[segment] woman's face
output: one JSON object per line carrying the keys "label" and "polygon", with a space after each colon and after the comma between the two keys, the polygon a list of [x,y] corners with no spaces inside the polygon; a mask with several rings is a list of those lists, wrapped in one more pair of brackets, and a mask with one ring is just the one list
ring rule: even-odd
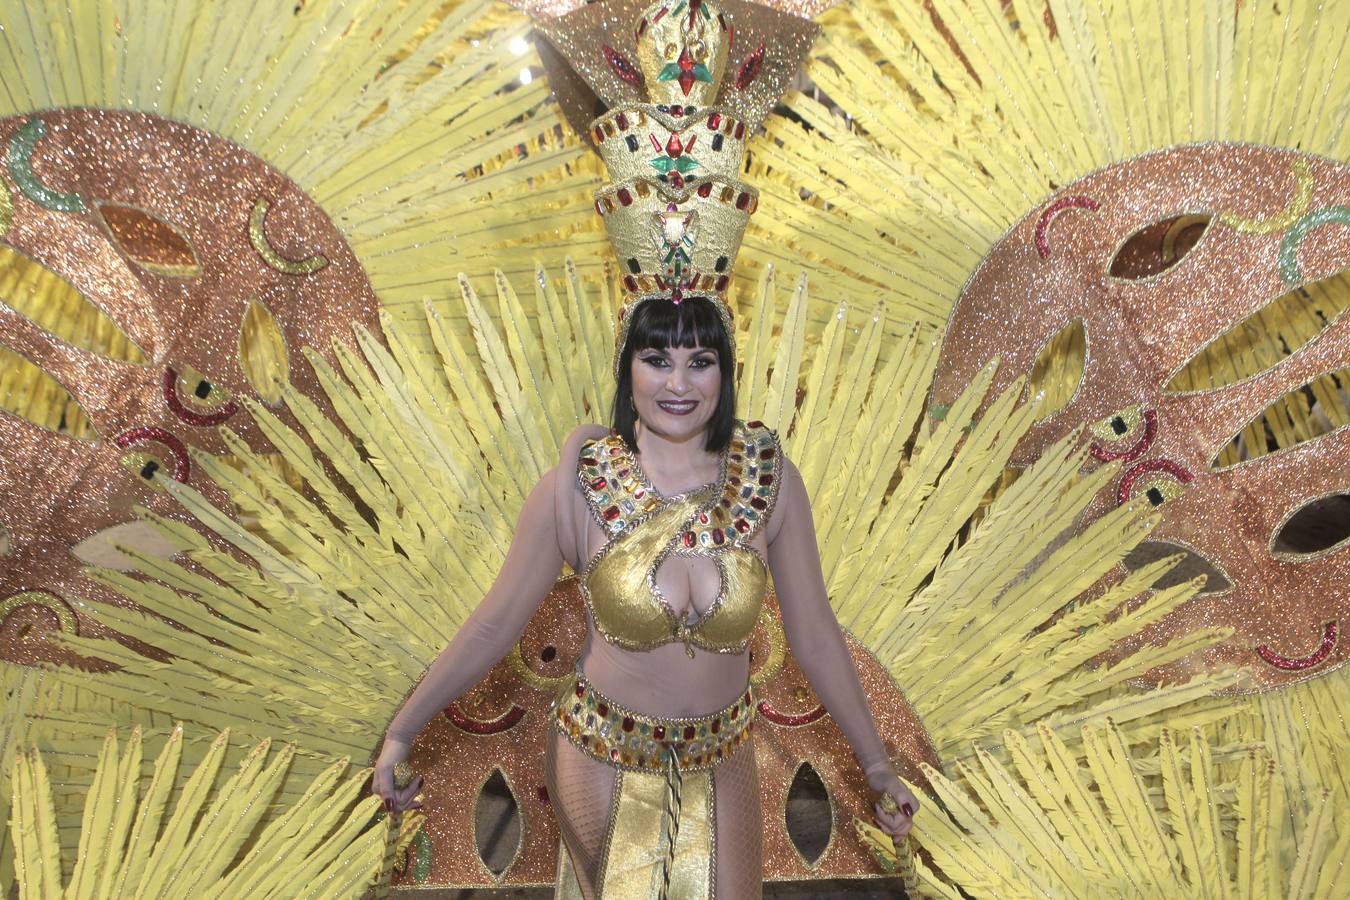
{"label": "woman's face", "polygon": [[672,347],[667,349],[643,348],[634,353],[631,364],[633,401],[642,426],[673,440],[687,439],[704,432],[716,410],[721,388],[721,374],[717,354],[713,349],[701,347],[689,348]]}

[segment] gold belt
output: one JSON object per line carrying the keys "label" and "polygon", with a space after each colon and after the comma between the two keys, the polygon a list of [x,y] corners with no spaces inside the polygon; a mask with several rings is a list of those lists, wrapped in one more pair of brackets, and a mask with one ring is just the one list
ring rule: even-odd
{"label": "gold belt", "polygon": [[561,734],[581,750],[596,759],[627,770],[659,774],[667,772],[673,762],[680,771],[707,769],[730,757],[751,735],[755,714],[753,692],[749,685],[740,699],[719,711],[696,717],[657,717],[640,714],[611,702],[578,674],[568,682],[553,704],[555,723]]}

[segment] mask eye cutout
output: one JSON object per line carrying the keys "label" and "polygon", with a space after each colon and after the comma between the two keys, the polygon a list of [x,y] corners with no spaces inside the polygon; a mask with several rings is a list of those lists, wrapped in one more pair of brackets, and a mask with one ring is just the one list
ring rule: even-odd
{"label": "mask eye cutout", "polygon": [[1213,220],[1208,214],[1182,214],[1149,224],[1134,233],[1121,244],[1112,260],[1108,270],[1110,277],[1125,280],[1142,280],[1158,275],[1181,262],[1200,242]]}
{"label": "mask eye cutout", "polygon": [[[816,769],[807,761],[803,761],[796,770],[787,793],[785,808],[785,827],[793,847],[801,860],[809,869],[813,869],[827,853],[833,840],[833,799]],[[831,823],[824,835],[818,823]]]}
{"label": "mask eye cutout", "polygon": [[1322,556],[1350,546],[1350,490],[1308,500],[1294,511],[1275,532],[1270,549],[1271,556],[1295,560]]}
{"label": "mask eye cutout", "polygon": [[1216,337],[1187,362],[1169,381],[1165,389],[1169,393],[1194,393],[1238,384],[1275,366],[1304,346],[1350,309],[1350,269],[1328,278],[1302,286],[1275,299]]}
{"label": "mask eye cutout", "polygon": [[10,247],[0,245],[0,301],[64,343],[112,360],[145,366],[149,361],[145,354],[110,317],[61,276]]}
{"label": "mask eye cutout", "polygon": [[518,802],[509,781],[500,768],[495,768],[479,788],[475,805],[475,847],[480,861],[495,879],[501,879],[516,861],[523,846],[523,839]]}
{"label": "mask eye cutout", "polygon": [[1158,507],[1185,494],[1187,484],[1193,479],[1193,475],[1182,466],[1172,461],[1163,459],[1151,459],[1137,464],[1123,475],[1118,485],[1117,500],[1122,504],[1134,496],[1144,496],[1152,506]]}
{"label": "mask eye cutout", "polygon": [[1076,318],[1049,339],[1040,351],[1029,380],[1029,395],[1042,397],[1037,421],[1046,420],[1069,404],[1076,397],[1085,368],[1087,341],[1085,327],[1081,319]]}
{"label": "mask eye cutout", "polygon": [[190,280],[199,277],[202,270],[191,244],[179,230],[163,219],[147,211],[134,207],[111,203],[100,203],[96,208],[106,230],[113,242],[124,255],[139,267],[154,274],[177,279]]}
{"label": "mask eye cutout", "polygon": [[289,355],[285,337],[266,305],[259,300],[251,300],[245,313],[239,336],[239,357],[241,366],[250,385],[262,400],[270,406],[278,406],[282,399],[282,387],[289,379]]}
{"label": "mask eye cutout", "polygon": [[1172,568],[1159,577],[1150,587],[1155,592],[1181,584],[1203,574],[1207,579],[1197,593],[1202,594],[1220,593],[1232,588],[1232,583],[1220,566],[1186,546],[1162,540],[1146,540],[1135,547],[1123,560],[1124,567],[1133,572],[1168,556],[1180,554],[1184,557]]}
{"label": "mask eye cutout", "polygon": [[1138,405],[1133,405],[1090,425],[1088,429],[1091,437],[1090,452],[1093,457],[1101,461],[1121,460],[1127,462],[1138,458],[1146,453],[1156,436],[1156,415],[1153,409],[1144,409]]}
{"label": "mask eye cutout", "polygon": [[97,441],[99,437],[85,410],[63,385],[39,366],[21,354],[0,343],[0,381],[6,388],[0,392],[0,408],[13,414],[38,427],[83,441]]}
{"label": "mask eye cutout", "polygon": [[165,403],[179,419],[191,425],[202,427],[218,425],[230,418],[238,411],[238,404],[232,400],[229,391],[190,367],[179,369],[170,367],[165,370],[163,389]]}
{"label": "mask eye cutout", "polygon": [[1210,465],[1211,471],[1220,471],[1269,455],[1278,453],[1315,439],[1350,424],[1350,367],[1323,375],[1282,395],[1244,426],[1220,451]]}

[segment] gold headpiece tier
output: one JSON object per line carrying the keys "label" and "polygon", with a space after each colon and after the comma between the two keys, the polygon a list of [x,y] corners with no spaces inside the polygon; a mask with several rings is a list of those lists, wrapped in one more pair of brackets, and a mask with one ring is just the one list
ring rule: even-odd
{"label": "gold headpiece tier", "polygon": [[[657,298],[677,303],[692,295],[712,298],[732,339],[731,312],[724,300],[746,225],[758,206],[758,192],[740,180],[746,140],[786,88],[814,38],[817,26],[789,12],[742,0],[660,0],[640,8],[635,0],[601,0],[540,21],[540,52],[565,115],[596,145],[611,179],[594,193],[595,208],[604,221],[622,272],[626,298],[617,330],[616,364],[621,354],[634,307]],[[597,118],[590,118],[599,101],[610,108]],[[544,7],[524,7],[537,16]]]}

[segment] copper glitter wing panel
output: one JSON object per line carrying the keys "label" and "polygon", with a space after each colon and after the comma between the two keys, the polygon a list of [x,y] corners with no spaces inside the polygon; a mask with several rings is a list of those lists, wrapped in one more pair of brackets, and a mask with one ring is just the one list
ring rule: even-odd
{"label": "copper glitter wing panel", "polygon": [[7,500],[0,517],[6,539],[0,558],[0,657],[22,663],[70,659],[42,636],[56,628],[98,635],[102,629],[82,611],[84,601],[127,602],[82,576],[82,559],[119,564],[106,539],[117,528],[118,541],[168,553],[149,530],[135,530],[133,504],[170,516],[183,515],[141,476],[158,472],[192,485],[223,506],[224,496],[196,473],[189,451],[224,452],[217,427],[227,425],[257,447],[267,447],[238,402],[274,393],[240,357],[247,317],[269,321],[283,353],[292,355],[288,380],[327,409],[311,369],[295,362],[300,346],[313,346],[326,356],[333,338],[348,341],[355,322],[378,332],[377,302],[361,266],[327,216],[291,181],[244,150],[208,132],[144,113],[90,109],[59,109],[0,119],[0,180],[7,198],[4,273],[28,284],[62,284],[90,303],[142,353],[143,364],[107,358],[83,346],[76,346],[34,323],[16,297],[0,313],[6,346],[42,369],[86,412],[97,436],[84,442],[0,412],[0,488]]}
{"label": "copper glitter wing panel", "polygon": [[[1228,385],[1188,392],[1167,389],[1174,376],[1209,346],[1280,296],[1350,268],[1350,166],[1284,149],[1251,145],[1208,144],[1159,151],[1111,166],[1075,182],[1028,213],[987,255],[962,291],[948,324],[932,398],[938,415],[983,364],[997,354],[1002,361],[990,396],[1031,370],[1047,341],[1076,319],[1083,324],[1087,347],[1081,380],[1067,406],[1035,425],[1017,449],[1013,462],[1025,465],[1071,428],[1089,424],[1094,460],[1120,459],[1121,475],[1093,502],[1093,516],[1138,495],[1158,507],[1162,520],[1150,537],[1201,557],[1233,586],[1201,594],[1138,639],[1158,644],[1201,625],[1233,627],[1236,635],[1222,646],[1151,674],[1159,680],[1236,663],[1249,667],[1248,688],[1272,687],[1329,671],[1350,657],[1342,632],[1350,620],[1350,548],[1344,540],[1317,553],[1275,554],[1276,535],[1293,513],[1316,499],[1350,494],[1350,428],[1341,428],[1291,447],[1223,468],[1212,464],[1231,439],[1279,398],[1320,376],[1350,367],[1350,313],[1331,318],[1317,335],[1266,370]],[[1152,267],[1137,252],[1139,233],[1156,242]]]}

